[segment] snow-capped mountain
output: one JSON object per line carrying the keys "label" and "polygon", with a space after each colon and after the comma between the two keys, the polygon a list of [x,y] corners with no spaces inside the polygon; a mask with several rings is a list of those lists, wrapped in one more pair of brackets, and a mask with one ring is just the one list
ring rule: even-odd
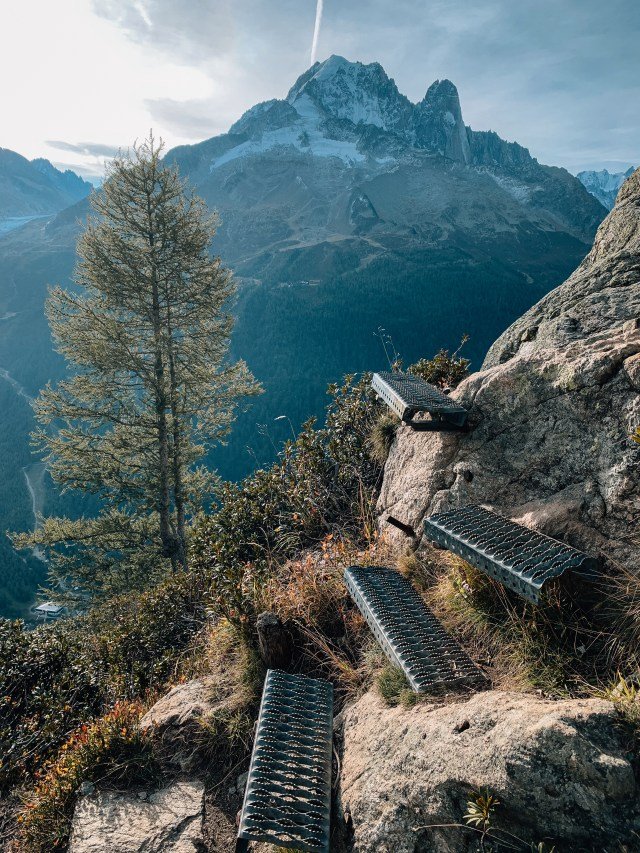
{"label": "snow-capped mountain", "polygon": [[0,219],[18,218],[55,213],[85,197],[90,193],[92,186],[70,170],[63,172],[57,169],[47,160],[41,158],[30,161],[21,155],[8,149],[0,148]]}
{"label": "snow-capped mountain", "polygon": [[590,193],[602,203],[609,210],[613,208],[619,190],[622,184],[634,171],[634,167],[630,167],[626,172],[614,173],[610,173],[605,169],[598,171],[591,170],[579,172],[576,176]]}
{"label": "snow-capped mountain", "polygon": [[[465,351],[477,366],[493,340],[544,293],[567,278],[587,252],[606,209],[566,170],[540,165],[523,146],[465,126],[457,89],[448,79],[434,82],[416,104],[404,96],[378,63],[366,65],[333,57],[306,70],[284,97],[256,105],[235,122],[227,134],[168,152],[167,157],[222,220],[213,248],[236,273],[239,282],[233,355],[245,358],[267,391],[238,420],[230,443],[214,460],[223,476],[235,477],[270,459],[275,444],[291,435],[287,415],[294,426],[312,415],[323,415],[326,385],[347,373],[388,367],[378,329],[383,328],[406,363],[458,344],[463,333],[472,335]],[[45,320],[34,326],[50,281],[62,282],[72,273],[77,222],[88,204],[82,202],[48,221],[36,222],[0,240],[0,305],[15,315],[0,335],[0,360],[32,393],[61,366],[52,355]]]}
{"label": "snow-capped mountain", "polygon": [[566,233],[588,243],[605,211],[567,171],[540,165],[523,146],[503,141],[494,132],[475,132],[464,125],[457,88],[449,80],[435,81],[416,105],[403,95],[378,63],[366,65],[335,56],[313,66],[299,78],[284,99],[264,102],[250,109],[225,134],[199,144],[177,148],[167,154],[196,185],[205,198],[223,213],[222,240],[234,263],[242,260],[245,248],[253,254],[268,246],[262,227],[246,224],[255,212],[270,213],[291,252],[296,236],[308,246],[309,228],[315,229],[315,239],[335,238],[339,232],[346,240],[364,225],[359,210],[368,209],[367,226],[380,228],[386,233],[399,230],[408,238],[438,232],[445,238],[454,231],[473,231],[473,243],[533,223],[543,230]]}

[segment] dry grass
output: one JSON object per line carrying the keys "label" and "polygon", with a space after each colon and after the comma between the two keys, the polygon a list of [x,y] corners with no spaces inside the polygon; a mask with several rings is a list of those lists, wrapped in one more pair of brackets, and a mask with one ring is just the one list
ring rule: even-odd
{"label": "dry grass", "polygon": [[434,583],[427,590],[426,599],[443,623],[463,645],[473,658],[485,666],[495,686],[503,689],[536,690],[553,697],[588,695],[591,687],[614,671],[620,660],[620,649],[614,649],[613,639],[615,628],[602,606],[603,591],[565,578],[546,584],[541,602],[537,605],[527,602],[452,554],[441,552],[439,558],[441,568]]}
{"label": "dry grass", "polygon": [[351,565],[370,565],[388,563],[392,556],[386,541],[373,537],[369,547],[359,549],[351,540],[330,535],[323,540],[320,548],[282,566],[274,573],[261,592],[257,609],[274,611],[294,636],[298,656],[296,667],[302,671],[332,680],[340,701],[358,695],[372,679],[372,668],[367,652],[371,644],[369,631],[362,617],[350,598],[343,580],[344,569]]}
{"label": "dry grass", "polygon": [[215,625],[209,627],[200,639],[196,671],[190,673],[189,679],[182,677],[181,682],[197,677],[205,677],[211,710],[205,716],[196,718],[185,724],[178,730],[172,728],[166,733],[160,732],[154,739],[154,751],[167,774],[173,773],[176,754],[181,754],[190,766],[208,770],[214,765],[227,764],[241,759],[250,751],[254,722],[258,708],[265,672],[264,666],[242,633],[234,625],[221,618]]}
{"label": "dry grass", "polygon": [[622,667],[627,671],[637,673],[640,669],[640,570],[633,571],[619,563],[610,560],[607,574],[603,582],[598,585],[598,592],[603,599],[602,610],[603,618],[611,627],[610,656],[620,661]]}

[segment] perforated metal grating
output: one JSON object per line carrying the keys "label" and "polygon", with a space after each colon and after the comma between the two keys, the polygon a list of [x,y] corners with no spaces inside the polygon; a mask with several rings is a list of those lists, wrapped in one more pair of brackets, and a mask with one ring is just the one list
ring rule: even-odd
{"label": "perforated metal grating", "polygon": [[424,692],[461,685],[478,684],[484,681],[484,675],[441,625],[409,582],[396,571],[385,567],[361,567],[353,566],[345,570],[344,577],[349,592],[365,618],[375,637],[392,663],[402,669],[414,691]]}
{"label": "perforated metal grating", "polygon": [[278,670],[269,670],[265,682],[238,835],[237,851],[246,850],[249,841],[268,841],[284,847],[307,851],[329,851],[329,837],[331,794],[333,691],[330,682],[285,673]]}
{"label": "perforated metal grating", "polygon": [[524,597],[536,603],[539,601],[540,591],[545,581],[558,576],[569,570],[591,579],[599,569],[597,560],[563,543],[515,523],[482,507],[473,505],[429,517],[424,521],[425,534],[433,541],[459,555],[468,562]]}
{"label": "perforated metal grating", "polygon": [[[461,429],[466,423],[467,411],[452,401],[438,389],[418,377],[398,372],[381,372],[372,374],[372,387],[391,409],[404,421],[414,426],[428,427],[430,423],[432,429]],[[436,422],[424,421],[413,421],[413,416],[419,412],[427,412],[435,418]]]}

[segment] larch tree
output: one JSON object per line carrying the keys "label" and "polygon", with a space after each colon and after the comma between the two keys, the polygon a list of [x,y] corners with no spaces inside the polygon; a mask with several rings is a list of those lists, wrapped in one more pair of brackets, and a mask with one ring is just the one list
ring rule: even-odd
{"label": "larch tree", "polygon": [[200,510],[213,486],[213,474],[198,463],[210,447],[229,433],[238,401],[261,390],[244,362],[229,362],[228,350],[233,321],[228,308],[236,288],[231,275],[209,251],[216,224],[201,200],[191,195],[175,169],[161,163],[161,147],[151,138],[111,163],[102,190],[92,196],[93,215],[79,241],[74,290],[51,288],[46,310],[56,347],[69,363],[69,378],[42,391],[34,407],[39,426],[33,438],[44,451],[51,477],[64,490],[78,490],[96,495],[101,509],[95,518],[74,520],[63,518],[45,518],[36,532],[15,537],[17,546],[44,548],[49,561],[50,580],[58,589],[101,594],[142,587],[171,568],[175,571],[188,568],[188,518]]}

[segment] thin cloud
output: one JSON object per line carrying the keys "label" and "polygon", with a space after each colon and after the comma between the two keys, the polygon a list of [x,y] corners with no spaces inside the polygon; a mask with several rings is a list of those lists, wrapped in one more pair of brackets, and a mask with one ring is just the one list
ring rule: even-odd
{"label": "thin cloud", "polygon": [[61,140],[46,140],[46,144],[52,148],[92,157],[104,157],[111,158],[116,156],[121,149],[118,147],[101,143],[92,143],[88,142],[72,143]]}
{"label": "thin cloud", "polygon": [[151,115],[155,125],[165,127],[180,136],[200,140],[226,132],[237,116],[233,110],[227,115],[221,116],[218,103],[214,100],[192,100],[180,101],[168,98],[145,101],[145,105]]}
{"label": "thin cloud", "polygon": [[225,53],[232,49],[235,21],[232,2],[228,0],[190,0],[182,3],[175,0],[138,0],[133,3],[129,0],[93,0],[92,5],[96,14],[114,23],[123,30],[132,41],[149,45],[178,59],[194,64],[206,61],[214,54]]}

